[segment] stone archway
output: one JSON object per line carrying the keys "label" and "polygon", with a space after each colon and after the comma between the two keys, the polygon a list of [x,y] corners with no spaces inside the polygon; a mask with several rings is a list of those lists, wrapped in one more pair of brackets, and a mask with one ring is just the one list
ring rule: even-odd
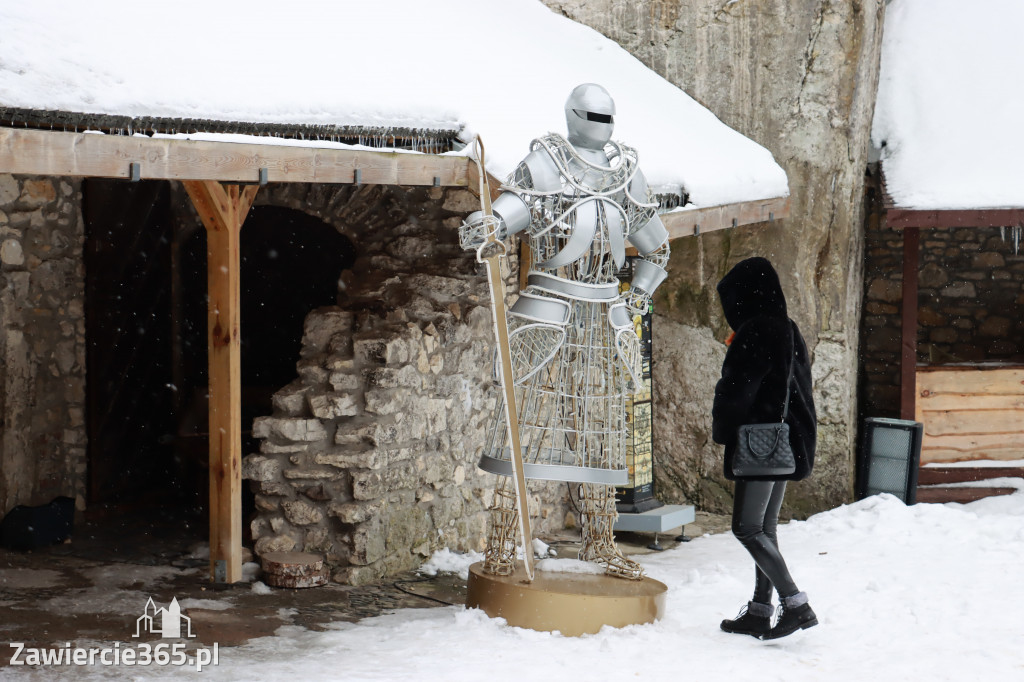
{"label": "stone archway", "polygon": [[271,412],[271,394],[294,379],[302,343],[303,320],[312,309],[338,303],[340,275],[354,264],[357,249],[347,237],[317,217],[293,208],[269,205],[253,206],[244,224],[241,239],[241,373],[243,390],[250,394],[249,409],[243,408],[243,426],[250,424],[253,418]]}
{"label": "stone archway", "polygon": [[[356,260],[356,250],[351,240],[325,221],[297,208],[274,205],[253,205],[241,231],[240,280],[242,419],[242,452],[251,452],[259,448],[250,431],[254,418],[272,413],[272,394],[294,378],[300,355],[304,317],[313,309],[338,303],[340,275]],[[197,228],[189,216],[181,219],[181,244],[177,252],[176,312],[178,341],[176,362],[179,374],[175,382],[181,394],[177,438],[180,466],[192,477],[204,478],[208,431],[206,311],[206,232]],[[195,505],[202,508],[207,484],[200,480],[195,486],[198,496]],[[251,508],[251,495],[243,493],[243,507]]]}

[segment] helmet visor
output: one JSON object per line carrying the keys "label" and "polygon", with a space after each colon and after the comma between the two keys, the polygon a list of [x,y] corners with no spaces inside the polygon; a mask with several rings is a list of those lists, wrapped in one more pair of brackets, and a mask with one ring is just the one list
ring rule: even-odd
{"label": "helmet visor", "polygon": [[574,113],[581,118],[590,121],[609,124],[613,123],[613,116],[609,114],[603,114],[592,112],[575,109],[573,109]]}

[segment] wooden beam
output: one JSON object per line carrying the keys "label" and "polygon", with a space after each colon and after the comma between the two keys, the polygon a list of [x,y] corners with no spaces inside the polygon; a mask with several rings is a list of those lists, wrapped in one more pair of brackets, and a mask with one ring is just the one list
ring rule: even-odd
{"label": "wooden beam", "polygon": [[[142,179],[199,180],[249,184],[258,182],[260,168],[267,168],[267,181],[336,184],[370,184],[468,187],[477,192],[476,164],[465,157],[390,151],[371,151],[304,146],[125,136],[0,127],[0,173],[86,177],[130,178],[130,165],[138,162]],[[677,210],[661,215],[672,239],[744,225],[767,222],[788,217],[790,210],[789,196],[703,208]],[[492,178],[492,199],[499,195],[501,183]]]}
{"label": "wooden beam", "polygon": [[241,392],[240,365],[240,229],[258,190],[256,186],[223,185],[212,181],[185,181],[184,185],[207,231],[208,286],[209,439],[210,511],[210,575],[215,582],[235,583],[241,580],[241,544],[242,530],[241,507]]}
{"label": "wooden beam", "polygon": [[1024,225],[1024,209],[1019,208],[950,210],[925,210],[890,208],[885,213],[885,224],[892,229],[927,228],[977,227],[979,228]]}
{"label": "wooden beam", "polygon": [[1024,478],[1024,467],[1004,466],[1006,467],[990,466],[973,467],[965,466],[953,466],[945,467],[927,466],[919,468],[918,477],[918,485],[939,485],[947,483],[968,482],[988,480],[995,478]]}
{"label": "wooden beam", "polygon": [[917,346],[919,230],[913,227],[903,230],[903,267],[901,316],[902,320],[901,329],[900,411],[901,418],[907,420],[915,420]]}
{"label": "wooden beam", "polygon": [[[790,216],[790,197],[777,197],[769,199],[735,203],[703,208],[676,210],[659,215],[668,230],[670,241],[684,237],[746,225],[771,222]],[[627,255],[633,256],[637,255],[636,248],[627,245]]]}
{"label": "wooden beam", "polygon": [[471,163],[465,156],[442,156],[408,152],[341,149],[307,146],[152,138],[140,135],[125,136],[0,127],[0,173],[86,177],[130,178],[130,163],[140,163],[141,179],[212,180],[228,183],[258,183],[260,168],[267,168],[267,181],[339,184],[355,183],[357,168],[361,184],[467,186]]}
{"label": "wooden beam", "polygon": [[883,219],[886,225],[893,229],[904,229],[912,227],[920,229],[962,227],[994,227],[1020,225],[1024,223],[1024,207],[982,208],[934,210],[924,210],[897,206],[894,200],[888,191],[886,175],[882,170],[880,184],[882,196]]}
{"label": "wooden beam", "polygon": [[530,269],[532,265],[532,250],[528,239],[520,239],[519,282],[519,287],[520,291],[524,290],[528,285],[528,277]]}
{"label": "wooden beam", "polygon": [[916,503],[943,503],[954,502],[965,504],[989,497],[1008,495],[1015,493],[1017,489],[1013,487],[958,487],[941,486],[937,487],[921,487],[916,490]]}
{"label": "wooden beam", "polygon": [[661,214],[661,218],[669,232],[669,239],[673,239],[750,224],[771,222],[790,216],[790,198],[787,196],[755,201],[742,202],[704,208],[684,209]]}
{"label": "wooden beam", "polygon": [[[479,170],[477,164],[473,161],[469,159],[467,170],[467,188],[479,197]],[[488,182],[488,187],[490,188],[492,201],[497,199],[503,191],[503,182],[488,172],[487,174]]]}

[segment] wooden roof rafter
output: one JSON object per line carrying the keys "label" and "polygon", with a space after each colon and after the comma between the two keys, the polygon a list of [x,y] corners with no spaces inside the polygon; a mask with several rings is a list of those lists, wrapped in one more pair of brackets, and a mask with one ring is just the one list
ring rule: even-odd
{"label": "wooden roof rafter", "polygon": [[888,191],[884,173],[882,173],[881,184],[885,222],[888,227],[898,230],[910,228],[930,229],[935,228],[974,227],[1000,227],[1024,225],[1024,207],[992,207],[965,209],[916,209],[897,206]]}
{"label": "wooden roof rafter", "polygon": [[259,183],[261,169],[265,169],[265,182],[276,182],[460,186],[467,186],[467,158],[459,155],[435,155],[394,151],[376,151],[312,146],[229,142],[137,136],[127,136],[0,127],[0,173],[132,179],[131,163],[138,164],[138,179],[187,180],[208,180],[226,183]]}
{"label": "wooden roof rafter", "polygon": [[[262,168],[265,182],[466,187],[477,191],[476,164],[465,156],[291,145],[251,143],[100,134],[0,127],[0,173],[132,179],[132,164],[137,164],[137,179],[193,180],[248,184],[259,183]],[[789,196],[667,212],[661,215],[672,239],[789,217],[790,201]],[[490,185],[498,192],[502,182],[492,177]]]}

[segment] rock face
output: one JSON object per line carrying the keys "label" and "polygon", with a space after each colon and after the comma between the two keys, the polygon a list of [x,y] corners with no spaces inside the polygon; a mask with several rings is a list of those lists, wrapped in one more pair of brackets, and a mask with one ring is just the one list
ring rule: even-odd
{"label": "rock face", "polygon": [[[544,0],[549,7],[602,32],[709,108],[728,125],[768,148],[788,174],[792,199],[790,218],[771,225],[752,226],[675,241],[669,279],[659,290],[656,309],[655,379],[656,405],[655,446],[657,489],[665,501],[686,498],[709,510],[724,510],[732,495],[720,472],[719,451],[710,441],[710,424],[704,411],[714,386],[713,373],[678,355],[684,347],[691,358],[712,361],[725,351],[720,341],[729,333],[713,287],[734,263],[755,254],[771,259],[779,271],[793,317],[801,327],[813,355],[816,399],[819,413],[819,450],[815,474],[809,481],[793,486],[786,500],[790,511],[799,514],[833,506],[848,500],[852,492],[854,447],[856,438],[856,372],[862,280],[863,181],[875,95],[884,4],[879,0],[770,2],[707,0],[676,4],[657,0]],[[666,130],[665,135],[686,135],[686,130]]]}
{"label": "rock face", "polygon": [[0,441],[0,516],[19,504],[39,505],[61,495],[74,498],[79,509],[84,508],[86,461],[84,271],[82,256],[84,230],[78,181],[0,174],[0,375],[0,403],[5,411]]}

